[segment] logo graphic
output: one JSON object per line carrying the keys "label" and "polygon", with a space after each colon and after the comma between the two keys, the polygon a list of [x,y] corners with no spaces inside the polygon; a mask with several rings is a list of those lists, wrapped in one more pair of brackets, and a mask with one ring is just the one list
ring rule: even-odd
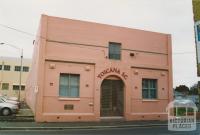
{"label": "logo graphic", "polygon": [[167,108],[168,114],[168,130],[173,131],[191,131],[196,130],[196,114],[197,108],[194,102],[190,100],[186,99],[175,99],[175,100],[169,103]]}

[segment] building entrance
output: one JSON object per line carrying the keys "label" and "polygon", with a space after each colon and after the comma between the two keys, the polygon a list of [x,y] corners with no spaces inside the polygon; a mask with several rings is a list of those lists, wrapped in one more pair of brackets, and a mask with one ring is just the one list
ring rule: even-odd
{"label": "building entrance", "polygon": [[118,79],[114,78],[116,79],[106,79],[102,82],[101,89],[101,101],[100,116],[102,117],[119,116],[123,116],[124,112],[124,84],[122,80]]}

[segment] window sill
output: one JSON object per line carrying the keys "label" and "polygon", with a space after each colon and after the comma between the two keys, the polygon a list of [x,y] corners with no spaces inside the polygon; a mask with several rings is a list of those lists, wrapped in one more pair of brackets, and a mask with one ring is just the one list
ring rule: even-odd
{"label": "window sill", "polygon": [[142,102],[158,102],[160,100],[156,99],[142,99]]}
{"label": "window sill", "polygon": [[121,62],[121,59],[113,59],[109,58],[107,59],[113,62]]}
{"label": "window sill", "polygon": [[71,101],[80,101],[80,98],[71,98],[65,97],[67,98],[63,97],[59,97],[58,99],[62,101],[66,101],[64,100]]}

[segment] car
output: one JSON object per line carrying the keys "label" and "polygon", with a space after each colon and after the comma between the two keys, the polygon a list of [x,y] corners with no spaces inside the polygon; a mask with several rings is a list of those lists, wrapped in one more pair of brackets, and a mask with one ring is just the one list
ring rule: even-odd
{"label": "car", "polygon": [[18,107],[20,104],[20,102],[12,100],[10,100],[3,96],[0,96],[0,99],[4,101],[5,102],[17,105]]}
{"label": "car", "polygon": [[9,100],[19,101],[18,100],[18,98],[16,97],[10,97],[6,95],[4,95],[0,93],[0,97],[3,97]]}
{"label": "car", "polygon": [[[18,98],[17,97],[13,97],[3,96],[4,97],[8,100],[18,101]],[[1,96],[0,95],[0,97],[1,97]]]}
{"label": "car", "polygon": [[14,114],[16,114],[18,112],[19,108],[17,105],[6,102],[4,100],[0,99],[0,114],[4,116],[8,116]]}

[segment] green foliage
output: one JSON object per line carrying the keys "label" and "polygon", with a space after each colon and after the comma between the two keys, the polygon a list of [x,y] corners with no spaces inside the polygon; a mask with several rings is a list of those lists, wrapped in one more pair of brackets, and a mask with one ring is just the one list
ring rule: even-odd
{"label": "green foliage", "polygon": [[[197,69],[198,76],[200,76],[200,64],[198,62]],[[199,53],[200,53],[200,52],[199,51]]]}
{"label": "green foliage", "polygon": [[[178,107],[180,108],[175,109],[177,108],[174,108],[174,115],[175,115],[178,116],[186,116],[186,108],[184,107]],[[194,114],[194,109],[192,108],[187,108],[187,111],[188,115],[194,115],[193,112]],[[177,115],[176,115],[176,111],[177,111]]]}
{"label": "green foliage", "polygon": [[[185,116],[186,114],[186,108],[177,108],[177,116]],[[175,108],[175,112],[176,114],[176,110]]]}
{"label": "green foliage", "polygon": [[198,95],[198,83],[194,84],[194,85],[190,87],[189,95]]}
{"label": "green foliage", "polygon": [[200,19],[200,0],[193,0],[193,5],[194,19],[195,21],[199,21]]}
{"label": "green foliage", "polygon": [[185,85],[179,85],[179,86],[175,88],[175,91],[187,94],[188,92],[189,94],[189,88]]}

